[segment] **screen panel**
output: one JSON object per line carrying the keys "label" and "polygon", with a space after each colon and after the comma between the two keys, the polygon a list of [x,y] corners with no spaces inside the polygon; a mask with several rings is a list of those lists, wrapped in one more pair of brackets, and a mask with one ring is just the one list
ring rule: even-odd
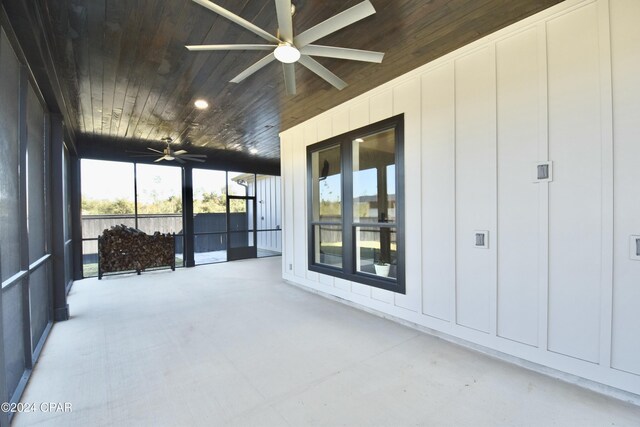
{"label": "screen panel", "polygon": [[32,87],[28,84],[27,97],[26,119],[27,131],[27,184],[28,206],[28,219],[29,263],[33,263],[46,254],[46,234],[45,187],[44,178],[48,171],[47,163],[45,159],[45,115],[44,110]]}
{"label": "screen panel", "polygon": [[50,297],[49,286],[50,280],[49,265],[45,264],[29,275],[30,303],[31,330],[32,338],[32,348],[36,347],[42,336],[46,327],[50,320]]}
{"label": "screen panel", "polygon": [[15,390],[25,370],[24,350],[25,346],[23,332],[23,321],[22,312],[23,308],[22,299],[22,289],[24,282],[4,290],[2,299],[3,311],[2,328],[3,326],[3,343],[5,355],[5,368],[8,396],[4,397],[3,401],[8,401]]}
{"label": "screen panel", "polygon": [[2,157],[0,164],[0,268],[2,282],[20,271],[20,239],[19,232],[20,228],[19,191],[19,144],[18,135],[19,109],[20,66],[4,32],[0,29],[0,93],[0,150]]}

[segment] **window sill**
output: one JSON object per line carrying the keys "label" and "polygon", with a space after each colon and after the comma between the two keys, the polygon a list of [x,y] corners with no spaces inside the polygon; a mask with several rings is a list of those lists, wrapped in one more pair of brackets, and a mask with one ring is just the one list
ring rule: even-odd
{"label": "window sill", "polygon": [[386,278],[381,276],[375,276],[374,274],[360,273],[346,273],[340,269],[332,267],[319,265],[315,264],[308,267],[309,271],[334,277],[349,281],[366,285],[377,288],[382,289],[401,294],[406,294],[404,283],[401,279]]}

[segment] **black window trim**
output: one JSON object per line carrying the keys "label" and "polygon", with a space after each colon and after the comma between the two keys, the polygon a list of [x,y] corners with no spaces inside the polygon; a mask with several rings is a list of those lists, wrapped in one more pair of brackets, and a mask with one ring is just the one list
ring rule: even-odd
{"label": "black window trim", "polygon": [[[404,113],[307,146],[307,225],[308,241],[307,254],[308,270],[346,280],[367,285],[401,294],[406,294],[405,259],[404,178]],[[396,177],[396,221],[387,223],[361,223],[353,221],[353,196],[352,141],[357,138],[361,138],[385,131],[390,129],[395,129],[396,146],[395,155]],[[342,220],[340,224],[313,220],[313,184],[312,153],[335,146],[340,146],[341,162],[341,185],[342,193],[341,208]],[[397,254],[396,279],[386,278],[355,271],[355,235],[358,225],[377,227],[387,226],[396,229],[397,237]],[[342,226],[343,259],[342,268],[315,263],[315,237],[314,228],[318,225]]]}

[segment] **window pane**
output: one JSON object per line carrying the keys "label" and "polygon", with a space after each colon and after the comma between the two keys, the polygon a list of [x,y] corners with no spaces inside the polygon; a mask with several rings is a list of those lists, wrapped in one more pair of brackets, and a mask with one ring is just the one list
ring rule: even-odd
{"label": "window pane", "polygon": [[234,231],[253,230],[254,208],[253,210],[254,203],[254,199],[230,199],[230,213],[229,217],[230,227],[230,231]]}
{"label": "window pane", "polygon": [[257,230],[272,230],[281,228],[281,180],[279,176],[258,175],[256,181],[257,215]]}
{"label": "window pane", "polygon": [[226,233],[222,233],[218,234],[196,235],[194,237],[194,252],[195,264],[197,265],[221,262],[227,261],[227,237]]}
{"label": "window pane", "polygon": [[175,233],[177,234],[182,233],[183,223],[182,218],[182,214],[163,214],[153,215],[147,214],[138,216],[138,229],[148,234],[152,234],[156,232],[165,233]]}
{"label": "window pane", "polygon": [[340,221],[342,216],[341,163],[340,147],[336,146],[312,153],[312,199],[313,221],[319,221],[336,222]]}
{"label": "window pane", "polygon": [[0,396],[1,402],[7,402],[15,391],[25,370],[25,359],[24,350],[26,345],[23,332],[23,313],[22,290],[25,285],[24,281],[8,289],[3,290],[2,306],[3,310],[2,314],[3,318],[1,323],[2,327],[2,345],[4,346],[5,358],[5,367],[6,381],[8,392],[8,396]]}
{"label": "window pane", "polygon": [[277,255],[281,255],[282,251],[281,240],[281,231],[278,230],[274,231],[257,231],[257,256],[260,257],[272,256]]}
{"label": "window pane", "polygon": [[139,164],[136,166],[138,217],[138,228],[148,234],[156,232],[167,233],[181,233],[183,228],[182,221],[182,169],[178,167],[154,165],[145,165]]}
{"label": "window pane", "polygon": [[38,268],[35,272],[30,274],[29,279],[30,316],[31,322],[32,348],[35,348],[40,340],[50,319],[49,306],[50,308],[49,289],[50,278],[49,267],[48,263]]}
{"label": "window pane", "polygon": [[226,173],[222,171],[195,169],[193,171],[193,198],[194,220],[194,229],[195,233],[213,232],[226,232]]}
{"label": "window pane", "polygon": [[134,165],[129,163],[82,159],[81,164],[82,228],[83,238],[97,238],[104,230],[116,225],[122,224],[135,227],[134,179]]}
{"label": "window pane", "polygon": [[184,243],[184,235],[175,235],[175,266],[178,267],[183,267],[184,265],[184,257],[182,253],[183,253]]}
{"label": "window pane", "polygon": [[228,172],[228,194],[238,196],[255,196],[255,175],[250,173],[234,172]]}
{"label": "window pane", "polygon": [[27,184],[28,206],[28,221],[29,263],[35,262],[45,254],[45,199],[44,176],[49,171],[45,159],[44,114],[44,110],[30,84],[27,91],[26,123],[27,127]]}
{"label": "window pane", "polygon": [[397,273],[396,269],[397,263],[397,233],[395,228],[387,227],[356,227],[356,270],[359,272],[379,275],[384,277],[397,278]]}
{"label": "window pane", "polygon": [[19,204],[18,197],[19,183],[18,117],[19,99],[18,94],[19,86],[19,64],[4,32],[0,28],[0,152],[2,156],[0,163],[0,266],[2,282],[20,271]]}
{"label": "window pane", "polygon": [[314,241],[315,245],[314,258],[315,263],[338,267],[342,267],[343,248],[342,247],[342,230],[341,226],[314,225]]}
{"label": "window pane", "polygon": [[86,215],[82,214],[82,234],[84,239],[92,239],[96,238],[102,234],[104,230],[116,225],[124,225],[130,227],[135,227],[135,214],[121,215],[112,214],[100,215]]}
{"label": "window pane", "polygon": [[254,231],[245,232],[229,232],[229,239],[230,239],[229,243],[230,248],[240,248],[251,247],[255,246],[254,241]]}
{"label": "window pane", "polygon": [[98,276],[98,240],[87,240],[82,242],[83,254],[83,277],[91,277]]}
{"label": "window pane", "polygon": [[222,212],[223,213],[199,213],[194,215],[194,231],[197,233],[222,232],[226,231],[226,213]]}
{"label": "window pane", "polygon": [[395,145],[395,130],[392,129],[353,140],[353,204],[354,222],[395,222],[396,218]]}

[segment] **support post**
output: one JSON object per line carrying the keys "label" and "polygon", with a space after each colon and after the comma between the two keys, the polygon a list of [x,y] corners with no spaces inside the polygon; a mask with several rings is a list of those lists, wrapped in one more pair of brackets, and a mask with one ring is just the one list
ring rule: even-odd
{"label": "support post", "polygon": [[71,204],[72,237],[73,243],[73,280],[81,280],[83,276],[82,243],[81,201],[81,170],[80,159],[75,155],[70,155],[70,161],[69,180]]}
{"label": "support post", "polygon": [[192,167],[187,165],[183,167],[183,249],[184,263],[185,267],[191,267],[195,266],[194,251],[195,242],[194,239],[194,226],[193,203],[193,184]]}
{"label": "support post", "polygon": [[64,138],[62,117],[57,114],[50,114],[50,144],[51,186],[51,220],[56,226],[52,227],[52,252],[53,260],[52,265],[53,273],[52,300],[54,321],[63,321],[69,319],[69,308],[67,303],[66,290],[65,266],[72,261],[65,258],[65,237],[64,232],[65,210],[64,177]]}

